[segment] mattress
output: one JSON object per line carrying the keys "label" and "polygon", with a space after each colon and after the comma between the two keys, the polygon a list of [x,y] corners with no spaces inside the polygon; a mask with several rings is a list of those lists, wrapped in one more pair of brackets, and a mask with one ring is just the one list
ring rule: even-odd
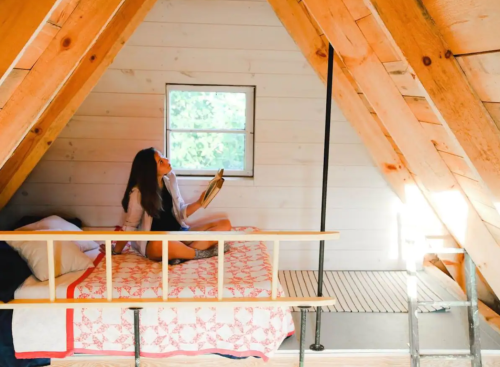
{"label": "mattress", "polygon": [[[179,355],[197,355],[215,353],[238,357],[254,356],[268,360],[279,347],[283,340],[294,333],[294,326],[289,307],[235,307],[218,309],[213,307],[184,308],[148,308],[141,310],[140,324],[141,336],[141,355],[145,357],[165,357]],[[13,320],[13,337],[17,358],[36,358],[40,357],[59,358],[77,353],[105,355],[134,355],[133,312],[127,309],[113,308],[98,309],[91,308],[70,310],[46,309],[15,310]],[[229,242],[230,248],[224,259],[224,297],[271,297],[271,267],[266,246],[261,242]],[[113,256],[113,298],[149,298],[162,297],[162,264],[146,260],[127,245],[122,255]],[[188,261],[169,270],[169,298],[217,298],[217,257],[208,259]],[[56,279],[56,294],[58,298],[89,298],[98,299],[106,297],[106,266],[103,254],[89,254],[95,258],[94,267],[84,272],[68,274]],[[37,298],[48,298],[47,283],[29,279],[16,293],[16,299]],[[278,286],[278,296],[284,296],[283,288]],[[254,230],[251,228],[237,228],[237,230]]]}

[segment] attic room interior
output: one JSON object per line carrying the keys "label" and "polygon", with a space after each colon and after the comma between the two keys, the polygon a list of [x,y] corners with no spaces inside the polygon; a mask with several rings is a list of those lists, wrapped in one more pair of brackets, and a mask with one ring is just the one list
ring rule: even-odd
{"label": "attic room interior", "polygon": [[500,366],[500,37],[500,1],[488,0],[0,0],[0,358],[0,367],[67,366],[319,366]]}

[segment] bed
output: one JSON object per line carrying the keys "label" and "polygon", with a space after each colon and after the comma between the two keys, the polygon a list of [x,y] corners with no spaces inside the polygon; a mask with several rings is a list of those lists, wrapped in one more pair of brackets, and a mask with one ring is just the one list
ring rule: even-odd
{"label": "bed", "polygon": [[[197,355],[215,353],[233,357],[257,357],[268,360],[279,347],[283,340],[295,332],[290,307],[244,307],[222,308],[205,307],[191,308],[148,308],[141,310],[140,330],[141,336],[141,356],[156,358],[180,355]],[[15,309],[13,319],[13,338],[17,358],[61,358],[78,353],[104,355],[134,355],[133,312],[127,309],[106,308],[102,309],[89,308],[85,309]],[[230,251],[225,255],[224,280],[224,297],[270,297],[272,272],[266,245],[261,242],[230,242]],[[113,298],[162,298],[161,263],[152,262],[139,255],[128,245],[123,254],[113,257]],[[173,267],[169,274],[169,298],[208,298],[217,296],[217,257],[208,259],[191,261]],[[56,279],[56,298],[106,298],[106,266],[103,255],[97,249],[87,253],[94,259],[94,266],[86,271],[66,274]],[[31,276],[16,292],[15,299],[36,299],[48,297],[47,282],[39,282]],[[252,231],[256,228],[240,227],[233,230]],[[283,289],[279,286],[277,295],[284,296]]]}

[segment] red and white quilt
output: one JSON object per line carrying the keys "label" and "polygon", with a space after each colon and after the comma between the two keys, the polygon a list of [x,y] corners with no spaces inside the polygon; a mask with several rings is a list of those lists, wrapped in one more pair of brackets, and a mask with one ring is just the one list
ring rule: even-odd
{"label": "red and white quilt", "polygon": [[[268,360],[286,337],[294,333],[294,326],[289,307],[233,307],[229,308],[199,307],[195,308],[146,308],[141,311],[141,355],[145,357],[165,357],[177,355],[194,355],[217,353],[239,357],[256,356]],[[133,312],[127,309],[112,308],[100,309],[90,308],[70,310],[16,310],[13,322],[14,343],[17,358],[50,357],[62,357],[77,353],[111,355],[134,355]],[[271,267],[265,243],[256,242],[229,242],[231,250],[224,255],[224,297],[271,297]],[[146,259],[127,246],[123,255],[113,257],[113,298],[149,298],[162,297],[162,265]],[[169,298],[217,298],[217,256],[209,259],[191,261],[175,266],[169,272]],[[58,298],[65,291],[67,298],[90,298],[97,299],[106,297],[106,265],[102,254],[95,259],[96,267],[89,270],[76,281],[68,285],[58,285]],[[52,338],[51,348],[43,351],[43,341],[34,341],[36,330],[45,330],[43,339]],[[283,290],[279,287],[279,296],[284,295]],[[235,230],[254,230],[240,227]],[[66,330],[62,332],[62,323]]]}

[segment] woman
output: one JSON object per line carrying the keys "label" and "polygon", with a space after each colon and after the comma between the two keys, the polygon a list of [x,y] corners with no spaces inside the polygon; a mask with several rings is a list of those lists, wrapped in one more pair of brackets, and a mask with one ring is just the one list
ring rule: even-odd
{"label": "woman", "polygon": [[[139,151],[133,161],[129,179],[122,202],[126,215],[122,229],[126,231],[133,231],[137,230],[146,231],[231,231],[231,223],[226,219],[213,221],[203,225],[190,227],[184,222],[201,207],[201,201],[205,193],[203,192],[198,200],[190,204],[185,204],[178,187],[176,178],[168,159],[153,147]],[[209,258],[218,254],[217,241],[197,241],[189,242],[169,241],[168,260]],[[162,261],[162,241],[140,241],[132,242],[132,246],[142,255],[154,261]],[[127,242],[119,240],[113,250],[113,254],[120,254]],[[226,252],[229,247],[225,247]]]}

